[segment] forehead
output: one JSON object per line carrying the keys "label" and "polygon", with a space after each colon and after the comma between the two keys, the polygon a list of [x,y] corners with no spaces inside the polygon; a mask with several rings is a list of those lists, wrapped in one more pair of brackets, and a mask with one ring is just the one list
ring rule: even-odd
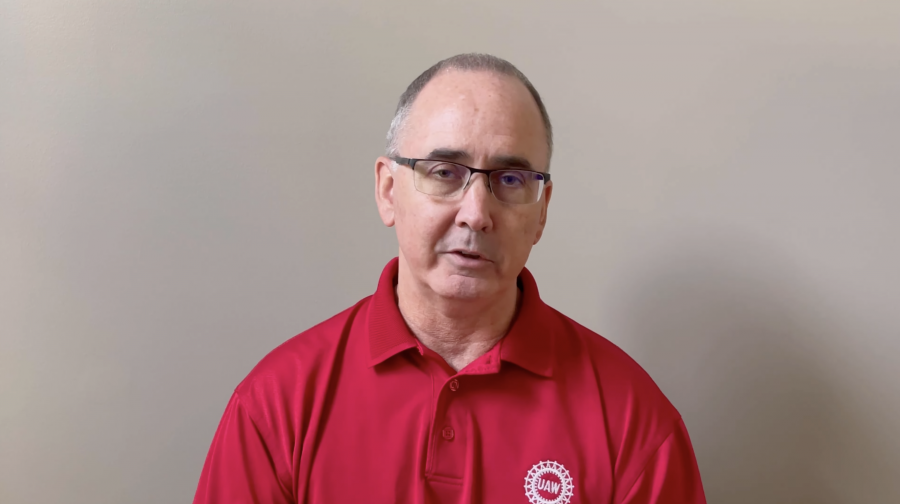
{"label": "forehead", "polygon": [[461,152],[472,162],[488,162],[491,158],[515,156],[527,159],[536,170],[546,168],[548,153],[544,128],[539,109],[525,86],[514,77],[483,71],[446,70],[438,74],[424,87],[412,105],[401,136],[400,147],[403,156],[422,157],[435,150],[449,150]]}

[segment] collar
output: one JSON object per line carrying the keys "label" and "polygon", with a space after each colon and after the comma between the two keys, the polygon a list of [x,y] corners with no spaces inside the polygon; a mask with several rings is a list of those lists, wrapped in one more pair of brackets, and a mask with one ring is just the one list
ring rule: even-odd
{"label": "collar", "polygon": [[[541,300],[535,280],[527,268],[523,268],[517,280],[523,292],[519,311],[508,332],[498,345],[501,361],[509,362],[536,374],[546,377],[552,376],[553,347],[553,331],[549,322],[552,318],[552,309]],[[368,364],[374,366],[403,351],[419,347],[420,343],[409,330],[399,310],[394,294],[394,286],[397,280],[399,259],[395,257],[385,266],[367,312],[367,316],[370,357]]]}

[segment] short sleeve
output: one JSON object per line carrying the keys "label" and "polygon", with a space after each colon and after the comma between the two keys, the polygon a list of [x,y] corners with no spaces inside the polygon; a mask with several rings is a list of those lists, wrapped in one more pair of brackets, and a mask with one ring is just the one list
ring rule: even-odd
{"label": "short sleeve", "polygon": [[697,464],[687,430],[682,420],[679,420],[676,427],[647,462],[642,473],[637,477],[621,504],[705,504],[706,500]]}
{"label": "short sleeve", "polygon": [[194,504],[223,504],[257,502],[280,504],[286,504],[294,502],[289,486],[279,479],[276,463],[272,456],[273,451],[267,444],[265,435],[254,422],[236,392],[232,397],[224,413],[213,440],[204,465],[194,499]]}

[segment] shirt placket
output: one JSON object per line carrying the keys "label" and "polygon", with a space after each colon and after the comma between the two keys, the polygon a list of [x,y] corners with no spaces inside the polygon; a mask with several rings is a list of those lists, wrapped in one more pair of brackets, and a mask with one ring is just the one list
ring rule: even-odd
{"label": "shirt placket", "polygon": [[430,496],[429,502],[450,503],[458,503],[463,501],[467,480],[472,478],[470,464],[474,454],[470,453],[473,449],[471,412],[467,408],[465,398],[465,383],[467,377],[477,374],[496,373],[499,369],[499,353],[494,351],[485,354],[459,373],[453,374],[452,369],[444,363],[429,358],[432,371],[434,406],[430,438],[430,447],[426,463],[426,482],[428,486],[426,494]]}

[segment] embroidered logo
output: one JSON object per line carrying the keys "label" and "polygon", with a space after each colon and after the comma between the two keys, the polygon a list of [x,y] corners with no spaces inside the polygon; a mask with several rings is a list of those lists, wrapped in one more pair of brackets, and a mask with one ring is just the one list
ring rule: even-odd
{"label": "embroidered logo", "polygon": [[573,496],[573,484],[569,472],[559,463],[552,461],[543,461],[534,465],[525,477],[525,487],[526,495],[532,504],[568,504]]}

